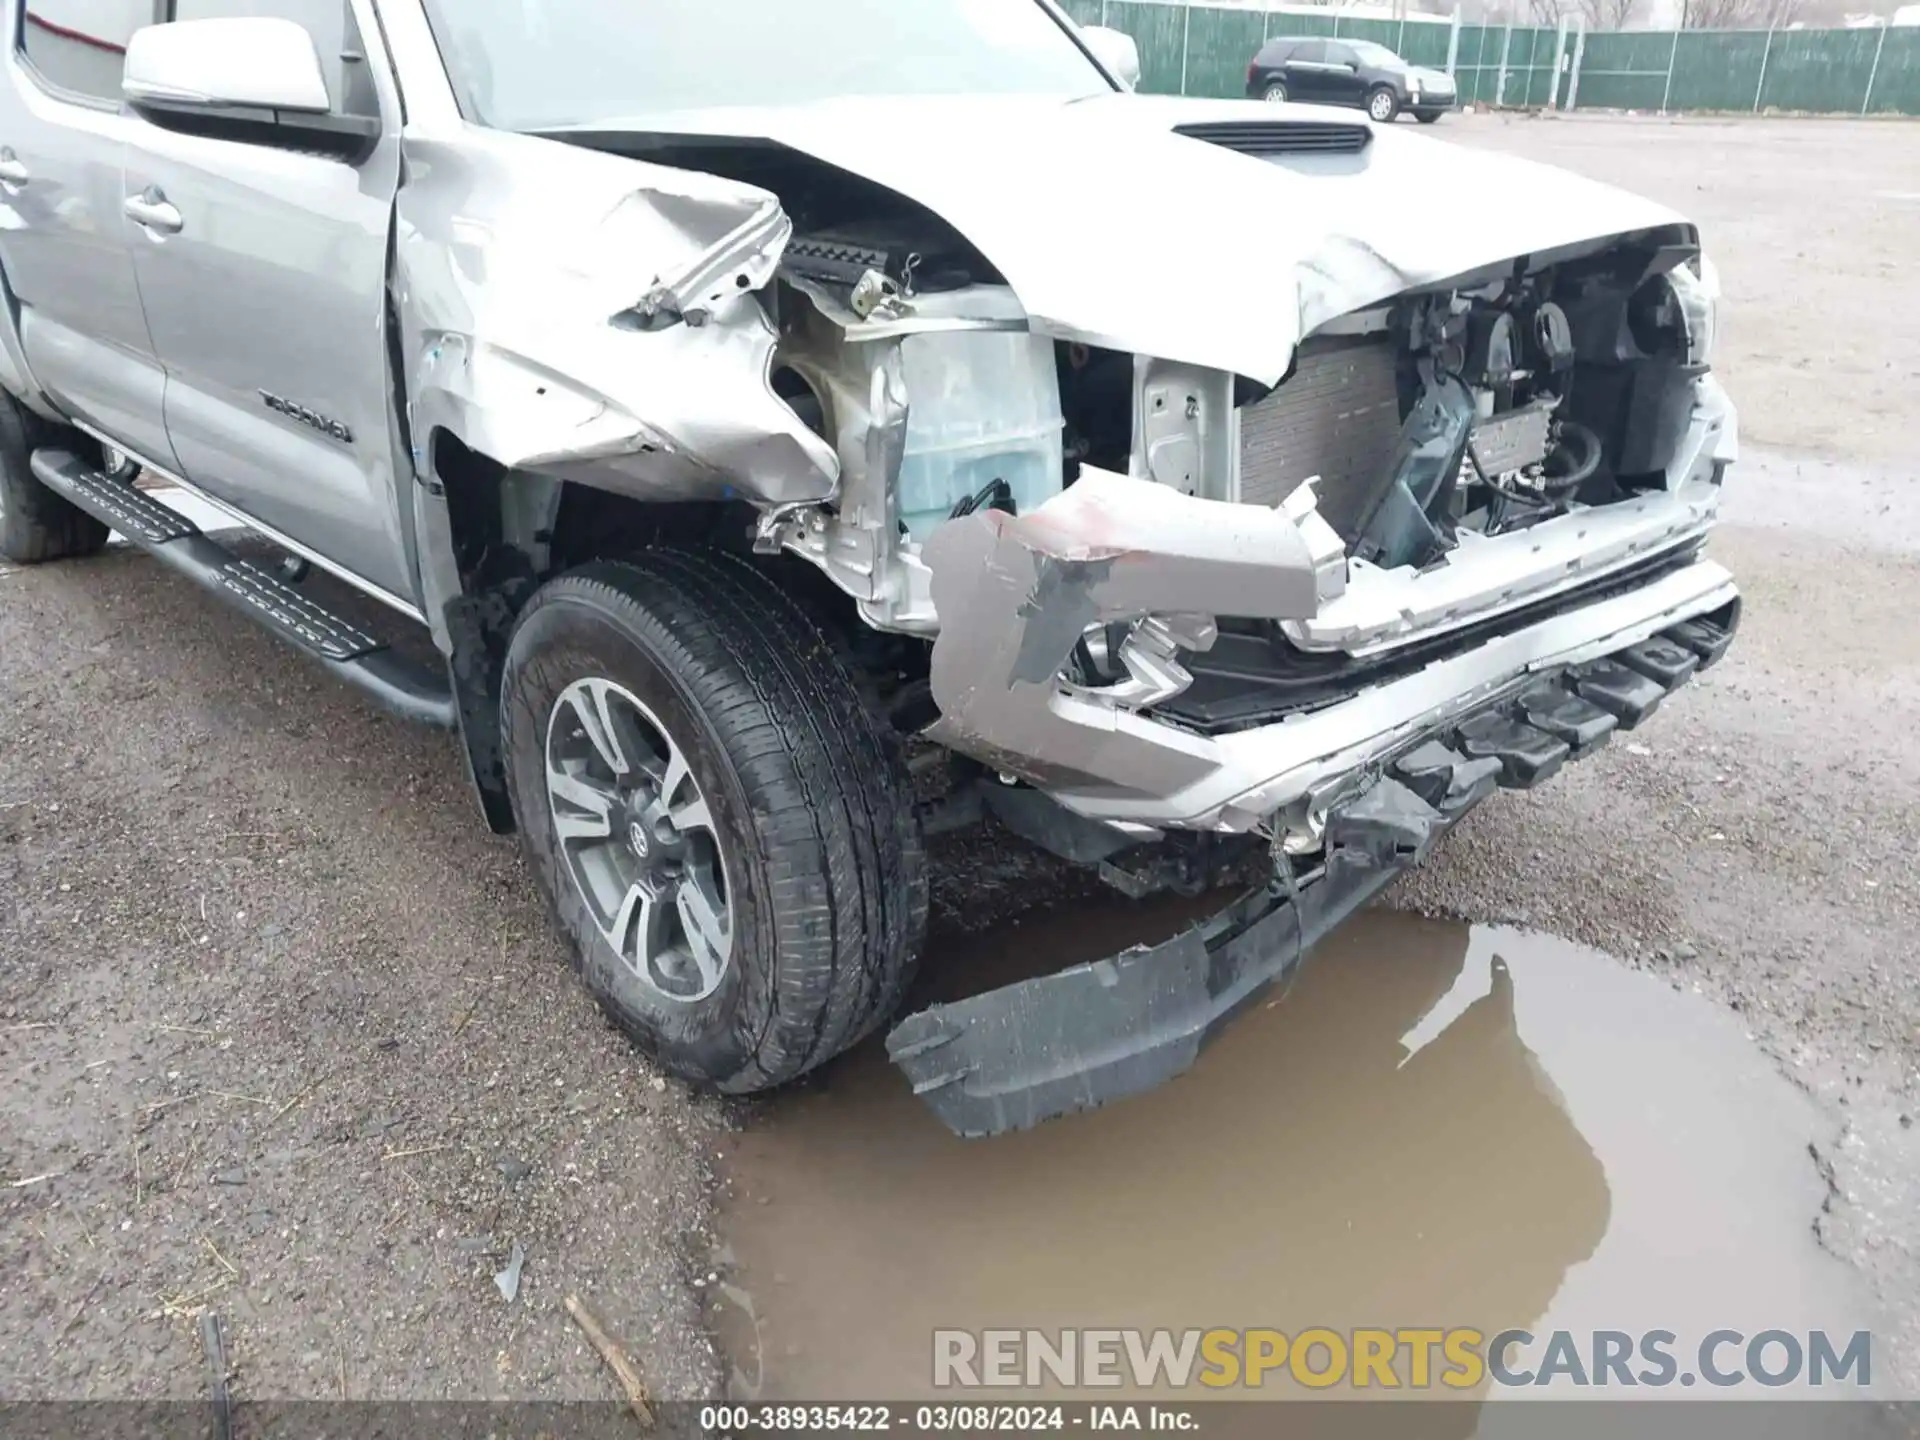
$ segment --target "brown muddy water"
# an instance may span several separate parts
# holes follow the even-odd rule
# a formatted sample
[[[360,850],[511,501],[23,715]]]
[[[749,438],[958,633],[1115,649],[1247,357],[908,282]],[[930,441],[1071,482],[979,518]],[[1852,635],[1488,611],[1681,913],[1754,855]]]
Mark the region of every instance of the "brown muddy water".
[[[1828,1191],[1813,1152],[1829,1128],[1728,1014],[1658,978],[1554,938],[1371,912],[1326,942],[1286,993],[1241,1018],[1184,1078],[1145,1096],[994,1141],[957,1141],[922,1108],[876,1043],[832,1068],[810,1088],[766,1104],[732,1143],[716,1321],[741,1399],[904,1399],[933,1396],[934,1329],[1437,1327],[1675,1331],[1685,1348],[1715,1329],[1855,1332],[1874,1320],[1852,1273],[1820,1249],[1813,1229]],[[1101,901],[1044,914],[936,949],[929,960],[936,988],[971,990],[1095,957],[1178,929],[1181,911]]]

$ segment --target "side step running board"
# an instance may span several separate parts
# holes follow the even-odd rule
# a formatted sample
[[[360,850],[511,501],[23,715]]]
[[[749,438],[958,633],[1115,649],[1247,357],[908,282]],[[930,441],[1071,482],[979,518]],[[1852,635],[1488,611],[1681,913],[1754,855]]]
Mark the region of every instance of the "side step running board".
[[[381,640],[359,629],[205,535],[187,518],[128,483],[104,476],[70,452],[45,448],[32,455],[31,467],[38,480],[186,577],[207,588],[403,719],[450,730],[456,726],[456,710],[448,678],[399,655]]]

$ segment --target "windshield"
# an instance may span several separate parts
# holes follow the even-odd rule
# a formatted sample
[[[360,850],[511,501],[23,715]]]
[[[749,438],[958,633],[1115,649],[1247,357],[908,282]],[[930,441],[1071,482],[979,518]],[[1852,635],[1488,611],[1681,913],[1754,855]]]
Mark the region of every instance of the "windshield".
[[[1113,88],[1057,20],[1033,0],[427,0],[428,15],[467,114],[481,124],[517,131],[555,129],[653,113],[724,106],[801,103],[843,96],[976,94],[1052,94],[1081,97]]]
[[[1406,64],[1397,54],[1384,46],[1373,42],[1348,40],[1341,41],[1348,45],[1359,55],[1361,62],[1374,67],[1401,68]]]

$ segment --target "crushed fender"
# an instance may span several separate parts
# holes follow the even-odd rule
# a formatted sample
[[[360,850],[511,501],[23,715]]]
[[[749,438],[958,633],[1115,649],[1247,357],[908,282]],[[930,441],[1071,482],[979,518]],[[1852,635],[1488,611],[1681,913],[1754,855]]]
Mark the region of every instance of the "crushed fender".
[[[841,475],[837,455],[773,390],[770,375],[778,334],[760,294],[773,282],[792,224],[774,195],[730,180],[499,132],[475,130],[455,148],[428,139],[407,141],[409,180],[398,196],[395,276],[412,432],[422,460],[438,429],[509,469],[532,470],[650,501],[742,499],[772,506],[819,502],[833,495]]]

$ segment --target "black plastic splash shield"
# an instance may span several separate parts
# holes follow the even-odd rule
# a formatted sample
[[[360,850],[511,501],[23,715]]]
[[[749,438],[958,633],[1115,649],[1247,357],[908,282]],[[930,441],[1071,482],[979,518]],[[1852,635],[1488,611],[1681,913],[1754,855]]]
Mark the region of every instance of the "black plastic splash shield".
[[[1148,1090],[1185,1071],[1220,1028],[1292,970],[1307,950],[1375,897],[1404,869],[1422,860],[1440,835],[1496,787],[1501,763],[1454,754],[1450,755],[1438,809],[1397,779],[1385,778],[1330,821],[1325,866],[1302,879],[1285,876],[1239,898],[1218,915],[1171,940],[911,1016],[889,1034],[888,1052],[940,1118],[955,1132],[972,1138],[1002,1133]]]

